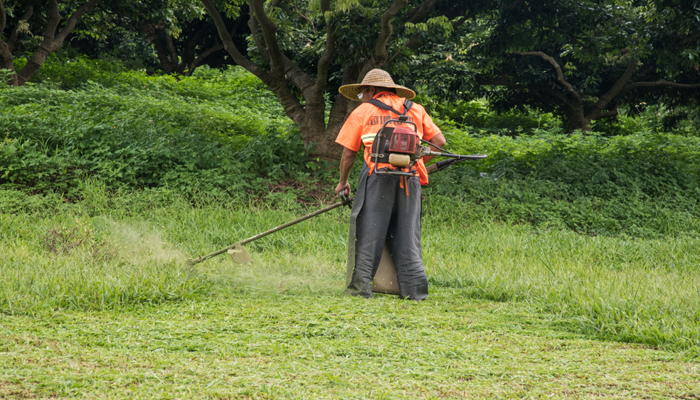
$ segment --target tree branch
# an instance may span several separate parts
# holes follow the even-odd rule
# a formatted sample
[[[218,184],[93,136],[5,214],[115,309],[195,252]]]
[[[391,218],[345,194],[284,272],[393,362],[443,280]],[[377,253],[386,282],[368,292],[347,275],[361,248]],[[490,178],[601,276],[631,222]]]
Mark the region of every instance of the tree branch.
[[[301,124],[304,120],[305,114],[304,108],[290,90],[284,78],[284,72],[283,67],[275,73],[269,73],[242,55],[236,48],[231,35],[228,31],[222,18],[212,1],[213,0],[200,0],[207,10],[214,21],[220,37],[224,43],[224,47],[232,57],[236,63],[255,75],[263,81],[276,95],[288,117],[297,124]],[[250,0],[250,4],[255,0]],[[279,55],[282,58],[281,52]]]
[[[506,86],[518,89],[532,89],[544,91],[556,97],[563,102],[569,106],[573,106],[568,98],[562,93],[547,86],[543,85],[523,85],[519,84],[503,79],[497,79],[495,80],[482,80],[476,81],[480,84],[485,85],[495,85]]]
[[[207,26],[203,26],[203,27],[199,29],[191,39],[187,41],[185,51],[184,58],[187,63],[192,63],[196,59],[195,55],[196,51],[196,46],[206,32],[207,30]]]
[[[265,82],[269,78],[264,70],[241,54],[235,46],[232,36],[228,31],[222,17],[211,0],[200,0],[214,21],[219,35],[223,42],[224,48],[238,65],[240,65],[247,70]]]
[[[513,9],[517,7],[517,6],[521,4],[525,4],[525,1],[523,0],[516,0],[509,4],[503,5],[503,9]]]
[[[165,41],[170,55],[170,61],[176,65],[179,63],[179,59],[178,54],[173,41],[171,35],[169,35],[165,29],[164,30],[163,28]]]
[[[326,29],[326,46],[323,54],[318,63],[317,72],[317,78],[314,89],[317,92],[324,92],[326,89],[328,78],[328,69],[333,58],[335,47],[335,26],[328,22]],[[321,12],[323,16],[328,11],[330,11],[330,0],[321,0]]]
[[[316,35],[316,29],[312,19],[306,15],[301,12],[296,5],[297,4],[293,4],[294,8],[298,15],[307,20],[310,24],[311,25],[313,34]],[[324,8],[322,4],[321,8],[322,10],[322,15],[326,13],[323,10]]]
[[[313,79],[287,57],[283,54],[279,46],[276,36],[277,27],[269,18],[266,13],[264,7],[264,0],[249,0],[249,4],[251,8],[251,18],[254,18],[262,29],[267,55],[271,65],[271,69],[270,73],[277,80],[285,83],[287,78],[298,88],[305,93],[314,87],[314,83]]]
[[[16,41],[18,37],[19,29],[21,23],[24,22],[26,23],[33,14],[33,6],[28,3],[27,9],[24,14],[20,19],[17,24],[13,29],[7,43],[12,50]],[[0,32],[2,32],[1,28]]]
[[[649,73],[654,71],[657,67],[657,65],[655,64],[653,64],[647,68],[643,70],[638,72],[639,75],[645,75]]]
[[[591,116],[591,120],[597,120],[614,117],[618,115],[619,115],[618,107],[616,104],[613,109],[609,111],[603,112],[599,112],[596,116],[592,117]]]
[[[219,44],[210,48],[203,52],[195,59],[191,62],[189,69],[190,76],[196,67],[197,68],[207,57],[213,53],[224,49],[224,44]]]
[[[62,19],[58,5],[57,0],[49,0],[50,19],[47,24],[42,42],[37,49],[27,61],[25,65],[18,74],[18,82],[21,86],[26,83],[40,67],[49,55],[55,51],[61,46],[65,39],[75,27],[79,18],[96,6],[102,0],[91,0],[76,9],[65,22],[65,26],[57,34],[56,32]]]
[[[6,26],[7,17],[6,16],[6,12],[3,1],[1,0],[0,1],[0,36],[4,30]]]
[[[1,36],[4,29],[6,25],[6,11],[3,4],[2,0],[0,0],[0,16],[3,20],[0,20],[0,69],[7,69],[13,72],[15,72],[12,51],[11,47],[7,43],[3,41]],[[15,87],[18,83],[17,73],[13,73],[9,78],[10,78],[8,82],[0,82],[0,86],[1,85],[9,84]]]
[[[551,64],[555,68],[557,76],[557,81],[561,83],[577,101],[577,102],[581,102],[581,97],[579,93],[574,90],[573,86],[564,79],[562,70],[558,63],[554,59],[554,58],[540,51],[524,52],[519,52],[515,51],[511,53],[513,54],[527,56],[538,56],[542,58]]]
[[[284,63],[283,56],[276,38],[276,32],[277,28],[273,21],[270,20],[264,9],[264,0],[248,0],[256,19],[262,30],[266,48],[269,54],[269,58],[271,65],[271,69],[270,73],[279,77],[284,78]]]
[[[172,57],[169,57],[169,53],[165,39],[163,37],[167,35],[163,30],[154,28],[152,24],[148,24],[152,30],[149,36],[153,43],[156,53],[161,65],[161,69],[167,74],[169,74],[177,71],[177,61],[173,62]]]
[[[651,82],[637,82],[629,85],[621,90],[620,94],[624,93],[630,90],[640,87],[655,87],[662,86],[678,88],[687,89],[691,89],[700,88],[700,83],[696,84],[683,84],[665,81],[667,80],[662,79],[657,81]]]
[[[251,34],[259,52],[270,62],[270,57],[266,47],[264,41],[258,33],[259,24],[256,18],[252,3],[249,1],[249,14],[250,16],[248,24]]]
[[[442,0],[425,0],[418,8],[413,14],[407,22],[414,23],[414,24],[420,22],[432,12],[435,5]]]
[[[56,30],[60,22],[61,18],[58,6],[57,0],[49,0],[49,12],[50,18],[47,24],[44,34],[44,40],[42,44],[46,43],[48,44],[53,41],[53,39],[56,33]]]
[[[381,31],[376,44],[374,55],[376,62],[383,63],[388,57],[388,53],[387,44],[391,37],[393,30],[391,22],[397,13],[407,4],[407,0],[395,0],[392,4],[384,13],[381,18]]]
[[[613,86],[613,87],[600,97],[598,101],[592,106],[589,112],[592,119],[596,119],[596,117],[613,99],[619,95],[625,84],[630,80],[637,68],[637,60],[633,58],[630,58],[625,71]]]
[[[54,41],[57,41],[57,47],[59,47],[68,35],[72,32],[76,25],[78,20],[85,14],[95,7],[102,0],[90,0],[77,9],[68,19],[65,25],[61,30]]]

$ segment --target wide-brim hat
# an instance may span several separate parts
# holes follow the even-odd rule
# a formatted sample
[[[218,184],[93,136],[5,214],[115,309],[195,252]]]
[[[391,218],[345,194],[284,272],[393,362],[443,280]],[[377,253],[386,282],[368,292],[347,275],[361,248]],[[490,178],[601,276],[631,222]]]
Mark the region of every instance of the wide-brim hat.
[[[344,85],[339,88],[339,92],[348,98],[354,101],[361,101],[357,96],[368,86],[372,86],[386,88],[392,88],[396,90],[397,96],[412,100],[417,95],[414,91],[403,86],[395,84],[389,73],[380,69],[373,69],[367,73],[361,83],[355,84]]]

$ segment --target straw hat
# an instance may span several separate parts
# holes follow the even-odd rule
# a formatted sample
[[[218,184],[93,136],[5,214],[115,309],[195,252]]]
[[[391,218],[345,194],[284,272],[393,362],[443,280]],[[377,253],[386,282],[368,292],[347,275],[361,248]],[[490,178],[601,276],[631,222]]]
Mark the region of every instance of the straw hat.
[[[360,84],[351,84],[342,86],[339,88],[339,92],[348,98],[355,101],[361,101],[357,96],[368,86],[372,86],[386,88],[395,88],[397,96],[412,100],[417,95],[414,91],[403,86],[396,85],[388,72],[380,69],[373,69],[367,73],[363,80]]]

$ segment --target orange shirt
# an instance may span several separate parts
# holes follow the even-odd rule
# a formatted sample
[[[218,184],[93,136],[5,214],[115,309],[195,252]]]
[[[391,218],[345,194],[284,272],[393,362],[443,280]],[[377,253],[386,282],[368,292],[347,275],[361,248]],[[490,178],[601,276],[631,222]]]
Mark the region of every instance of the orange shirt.
[[[359,151],[361,146],[364,145],[364,159],[370,168],[370,175],[375,167],[371,159],[371,149],[375,136],[388,119],[397,119],[398,115],[390,111],[381,109],[369,103],[363,103],[353,111],[346,121],[339,133],[335,142],[353,151]],[[418,135],[425,140],[430,140],[441,132],[421,105],[414,103],[406,115],[410,121],[416,124]],[[404,99],[391,92],[384,91],[377,94],[374,98],[390,106],[400,112],[404,111]],[[421,185],[426,185],[428,181],[428,174],[424,162],[421,158],[414,166],[418,173]],[[376,168],[383,168],[391,164],[379,163]],[[406,128],[413,129],[413,125],[405,124]]]

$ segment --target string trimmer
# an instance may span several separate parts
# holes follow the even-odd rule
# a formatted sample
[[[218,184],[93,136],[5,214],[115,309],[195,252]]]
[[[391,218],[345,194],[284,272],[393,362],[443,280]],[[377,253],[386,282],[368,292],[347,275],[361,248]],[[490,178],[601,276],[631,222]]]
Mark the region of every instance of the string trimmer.
[[[246,239],[206,255],[196,258],[187,260],[188,265],[194,265],[226,252],[230,255],[235,263],[242,264],[252,262],[252,258],[244,245],[273,233],[324,213],[344,205],[351,207],[353,198],[347,198],[341,195],[341,202],[331,205],[304,216]]]
[[[340,193],[341,201],[279,226],[238,242],[234,244],[203,256],[186,260],[189,265],[194,265],[224,253],[228,253],[236,264],[243,264],[252,262],[252,258],[244,245],[281,230],[334,209],[346,205],[351,208],[353,198],[347,198]],[[426,146],[421,146],[415,140],[414,144],[415,148],[411,155],[414,160],[417,154],[451,157],[453,159],[437,162],[429,173],[433,173],[444,169],[457,162],[465,160],[476,160],[486,158],[486,155],[458,155],[444,151],[440,152],[433,152]],[[389,268],[393,269],[393,260]],[[380,270],[385,271],[382,267],[380,262]],[[392,276],[396,276],[395,269]],[[388,173],[384,171],[379,171],[381,173]],[[400,135],[394,135],[395,138]],[[403,171],[396,171],[403,173]]]

